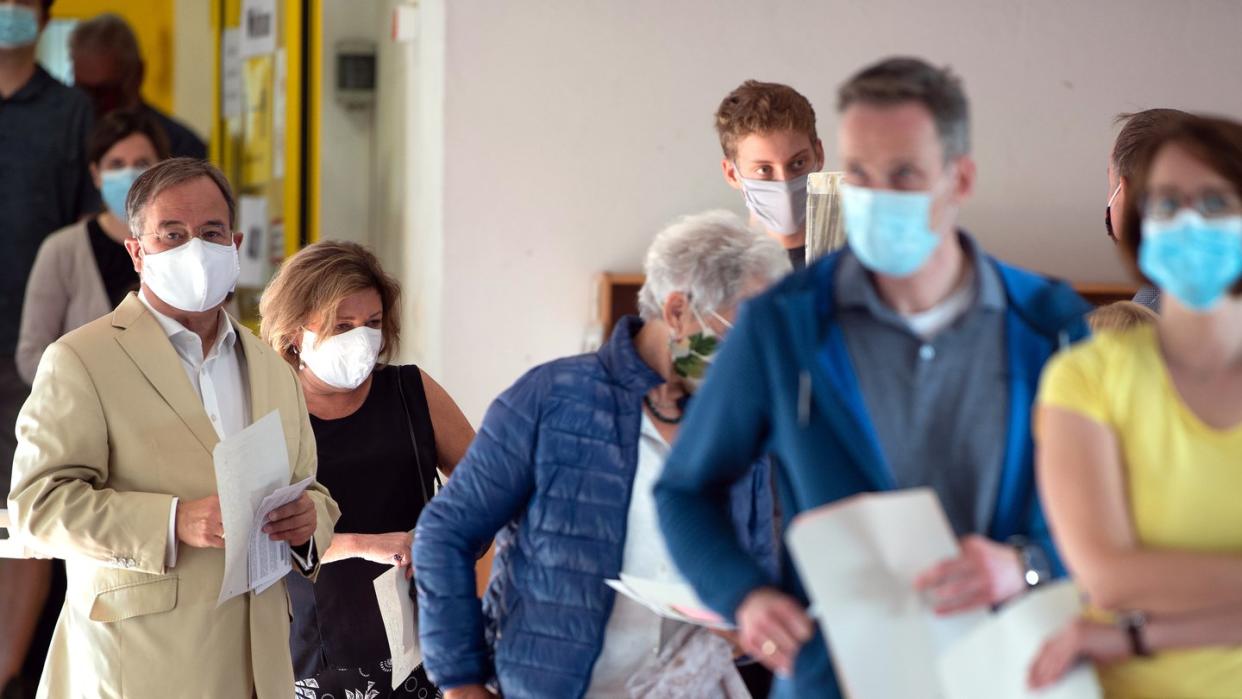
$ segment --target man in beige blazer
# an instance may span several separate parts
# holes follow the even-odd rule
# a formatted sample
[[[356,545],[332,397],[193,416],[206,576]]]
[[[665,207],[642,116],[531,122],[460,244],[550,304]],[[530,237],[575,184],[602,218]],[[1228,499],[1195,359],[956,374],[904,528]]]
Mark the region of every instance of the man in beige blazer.
[[[18,534],[41,553],[67,559],[68,590],[39,689],[39,697],[212,697],[292,697],[293,679],[288,642],[290,606],[283,581],[260,594],[246,593],[217,606],[224,568],[224,541],[212,454],[217,442],[276,409],[288,448],[291,483],[316,473],[316,445],[298,381],[288,364],[221,309],[238,275],[234,199],[224,175],[204,161],[173,159],[150,168],[133,184],[126,209],[134,238],[126,242],[143,282],[141,293],[128,296],[114,312],[67,335],[47,348],[20,416],[10,507]],[[339,511],[325,489],[314,484],[301,499],[276,511],[265,528],[271,538],[290,542],[298,573],[312,577],[318,572],[318,552],[327,551]]]

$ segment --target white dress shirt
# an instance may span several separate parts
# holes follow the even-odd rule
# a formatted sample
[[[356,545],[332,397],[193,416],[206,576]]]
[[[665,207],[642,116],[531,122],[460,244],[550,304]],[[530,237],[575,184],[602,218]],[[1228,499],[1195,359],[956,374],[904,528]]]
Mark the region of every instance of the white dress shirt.
[[[664,467],[670,448],[644,410],[642,417],[637,466],[627,518],[622,570],[626,574],[662,582],[685,583],[671,560],[659,526],[653,488]],[[659,652],[663,620],[654,613],[623,595],[617,594],[605,631],[603,647],[592,671],[591,682],[585,696],[589,699],[628,696],[626,681],[638,672],[648,660]]]
[[[201,337],[178,322],[155,309],[146,297],[145,291],[140,291],[138,297],[150,312],[172,344],[219,437],[223,439],[244,429],[250,422],[249,394],[244,355],[239,351],[237,334],[225,312],[220,310],[219,328],[216,339],[206,357],[203,356]],[[179,499],[175,497],[171,508],[166,553],[166,565],[174,568],[177,558],[176,515]]]

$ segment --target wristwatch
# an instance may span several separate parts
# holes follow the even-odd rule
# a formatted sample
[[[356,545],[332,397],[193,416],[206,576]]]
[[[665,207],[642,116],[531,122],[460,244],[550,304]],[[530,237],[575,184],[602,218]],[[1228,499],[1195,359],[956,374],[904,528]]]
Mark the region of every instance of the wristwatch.
[[[1050,562],[1042,547],[1029,541],[1024,537],[1016,536],[1009,539],[1009,544],[1017,551],[1023,570],[1023,579],[1028,589],[1033,588],[1051,579],[1052,573]]]
[[[1146,614],[1141,611],[1129,611],[1118,616],[1117,623],[1126,633],[1129,639],[1132,654],[1136,657],[1146,658],[1152,655],[1145,641],[1144,632],[1148,619]]]

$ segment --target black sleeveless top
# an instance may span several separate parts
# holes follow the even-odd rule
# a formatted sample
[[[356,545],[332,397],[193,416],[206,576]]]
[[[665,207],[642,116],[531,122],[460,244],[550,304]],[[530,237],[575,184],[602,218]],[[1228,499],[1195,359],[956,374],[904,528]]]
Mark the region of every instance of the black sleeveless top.
[[[419,369],[414,366],[385,366],[374,370],[369,396],[355,413],[333,421],[310,417],[317,444],[318,458],[317,480],[326,486],[342,512],[334,530],[344,533],[373,534],[412,531],[424,505],[424,491],[429,497],[434,491],[436,458],[435,438]],[[391,657],[372,581],[391,566],[351,558],[322,565],[315,585],[297,574],[286,577],[294,612],[290,641],[296,679],[311,678],[326,668],[370,668]],[[410,435],[411,424],[424,472],[419,474]],[[408,406],[409,423],[396,381],[401,380]]]

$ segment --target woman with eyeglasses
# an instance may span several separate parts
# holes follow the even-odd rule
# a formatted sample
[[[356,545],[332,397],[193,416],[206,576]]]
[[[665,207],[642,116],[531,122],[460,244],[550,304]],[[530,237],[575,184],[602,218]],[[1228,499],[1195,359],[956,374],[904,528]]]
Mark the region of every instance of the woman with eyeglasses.
[[[772,239],[755,235],[739,218],[726,212],[711,212],[678,220],[658,234],[647,253],[639,316],[621,318],[607,343],[596,352],[553,361],[530,370],[492,404],[469,453],[454,476],[420,518],[414,548],[422,647],[428,672],[450,698],[517,697],[732,696],[721,692],[721,686],[742,687],[728,643],[688,626],[675,631],[640,604],[615,593],[605,582],[624,573],[669,584],[681,581],[659,531],[652,489],[678,431],[684,410],[729,329],[739,304],[789,271],[787,256]],[[775,574],[772,497],[768,469],[761,463],[731,491],[734,522],[752,554]],[[496,559],[484,601],[480,604],[470,572],[476,552],[496,535]],[[652,684],[682,681],[681,690]]]
[[[146,112],[116,111],[99,120],[89,135],[87,145],[90,175],[102,195],[104,209],[100,213],[53,233],[41,245],[27,285],[16,357],[19,374],[28,383],[32,382],[40,359],[46,347],[66,333],[112,311],[130,291],[138,290],[139,278],[123,242],[131,236],[126,217],[125,202],[130,186],[145,169],[168,157],[167,137],[159,124]]]
[[[384,271],[375,255],[361,245],[347,242],[321,242],[306,247],[284,263],[263,294],[260,306],[262,338],[295,366],[304,393],[318,449],[318,480],[331,491],[342,511],[316,583],[290,576],[289,589],[294,615],[290,639],[299,699],[406,696],[429,697],[438,694],[420,667],[393,689],[391,655],[372,580],[396,565],[410,579],[411,532],[437,485],[437,470],[451,474],[475,434],[459,408],[443,388],[416,366],[390,364],[400,340],[399,283]]]
[[[1156,322],[1121,332],[1106,332],[1054,358],[1042,380],[1037,427],[1038,474],[1043,502],[1064,557],[1092,607],[1091,612],[1048,641],[1029,673],[1032,686],[1051,685],[1080,659],[1096,662],[1107,697],[1209,698],[1242,696],[1242,385],[1242,123],[1197,116],[1162,133],[1139,163],[1133,195],[1127,199],[1121,242],[1125,257],[1140,279],[1161,289],[1163,310]]]

